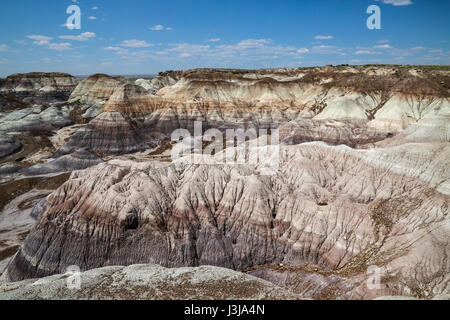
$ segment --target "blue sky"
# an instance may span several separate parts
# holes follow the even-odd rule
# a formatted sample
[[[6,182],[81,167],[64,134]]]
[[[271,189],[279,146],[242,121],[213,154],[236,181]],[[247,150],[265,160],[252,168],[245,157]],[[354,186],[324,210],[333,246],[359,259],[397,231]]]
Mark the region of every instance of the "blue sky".
[[[183,69],[200,67],[266,68],[271,67],[296,67],[343,63],[354,64],[381,63],[404,64],[450,64],[449,19],[450,1],[446,0],[253,0],[183,0],[2,0],[0,4],[0,77],[19,72],[44,71],[60,71],[78,75],[83,75],[101,72],[111,74],[150,74],[169,69]],[[65,25],[68,15],[65,10],[72,4],[79,5],[81,12],[81,30],[69,30]],[[370,30],[365,26],[368,15],[365,9],[374,4],[381,8],[381,30]]]

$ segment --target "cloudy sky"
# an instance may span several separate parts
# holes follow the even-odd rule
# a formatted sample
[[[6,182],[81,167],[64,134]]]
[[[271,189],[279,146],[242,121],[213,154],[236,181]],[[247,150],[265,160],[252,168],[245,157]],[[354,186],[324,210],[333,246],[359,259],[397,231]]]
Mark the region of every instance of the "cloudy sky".
[[[0,77],[19,72],[44,71],[60,71],[78,75],[85,75],[100,72],[111,74],[150,74],[169,69],[182,69],[200,67],[265,68],[270,67],[298,67],[331,64],[358,64],[379,63],[402,64],[450,64],[449,19],[450,1],[444,0],[213,0],[1,0],[0,5]],[[375,4],[381,8],[381,30],[369,30],[365,24],[368,18],[367,7]],[[78,5],[81,11],[81,30],[68,30],[66,23],[69,16],[65,10],[71,5]]]

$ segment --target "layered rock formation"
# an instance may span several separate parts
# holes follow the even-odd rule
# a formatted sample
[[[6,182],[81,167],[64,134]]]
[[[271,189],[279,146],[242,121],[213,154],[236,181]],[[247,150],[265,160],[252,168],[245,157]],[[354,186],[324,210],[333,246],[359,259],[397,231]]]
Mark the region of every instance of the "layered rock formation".
[[[207,267],[172,269],[168,269],[155,265],[136,265],[127,267],[109,267],[87,271],[80,274],[80,289],[66,285],[69,284],[76,284],[76,280],[71,280],[71,274],[58,275],[38,280],[30,280],[17,283],[0,285],[0,300],[153,300],[279,300],[297,300],[302,298],[263,280],[227,269],[214,267]]]
[[[0,159],[12,154],[16,152],[21,149],[22,146],[19,140],[12,136],[8,135],[4,133],[0,133]]]
[[[68,172],[72,171],[85,169],[103,162],[102,160],[87,150],[81,149],[70,154],[62,156],[44,163],[37,164],[28,168],[21,170],[20,172],[26,175],[39,175],[53,173]]]
[[[74,172],[70,180],[48,198],[40,221],[10,265],[7,275],[12,281],[62,272],[67,266],[75,264],[86,270],[107,265],[125,265],[137,263],[155,263],[168,267],[215,265],[238,270],[281,263],[288,268],[302,267],[315,272],[343,277],[355,285],[341,288],[346,298],[373,298],[378,294],[389,295],[419,293],[425,297],[425,288],[431,297],[448,292],[450,266],[445,258],[448,254],[449,160],[449,145],[429,145],[426,152],[415,151],[410,144],[386,150],[355,150],[344,146],[334,147],[319,143],[307,143],[298,146],[282,147],[280,170],[274,176],[261,176],[256,165],[193,165],[183,159],[173,164],[113,160],[84,171]],[[365,286],[369,266],[384,266],[382,277],[394,277],[380,293],[368,292]],[[300,289],[304,283],[295,283]]]
[[[0,95],[0,112],[3,112],[3,109],[7,106],[7,102],[5,98],[4,97]]]
[[[113,77],[103,74],[95,74],[83,80],[82,80],[69,97],[69,103],[75,106],[74,116],[81,118],[79,120],[93,118],[97,116],[103,106],[113,93],[116,88],[128,82],[128,80],[122,77]]]
[[[111,95],[106,86],[127,82],[122,78],[114,78],[104,75],[93,76],[81,82],[73,97],[71,95],[79,81],[70,75],[57,73],[32,73],[11,76],[0,81],[0,273],[4,270],[10,258],[21,244],[36,221],[30,216],[39,217],[39,207],[32,211],[32,206],[39,202],[54,189],[68,178],[64,173],[83,169],[103,162],[97,156],[86,149],[76,149],[61,157],[53,153],[62,146],[70,135],[98,113],[97,110]],[[82,118],[85,113],[88,118]],[[75,122],[81,124],[72,126]],[[89,115],[92,110],[95,114]]]
[[[74,90],[78,83],[78,79],[68,74],[62,73],[29,73],[25,74],[15,74],[7,77],[0,82],[0,95],[3,101],[7,102],[6,107],[12,109],[26,105],[60,102],[68,99],[72,91]]]
[[[150,80],[146,79],[138,79],[134,82],[140,86],[147,90],[150,93],[154,95],[155,94],[162,88],[173,85],[177,82],[179,78],[180,72],[161,72],[158,76]]]
[[[2,138],[2,146],[5,152],[0,152],[0,159],[20,150],[20,142],[15,138],[9,133],[31,131],[49,131],[67,125],[71,122],[69,115],[70,109],[62,104],[66,101],[78,83],[78,79],[67,74],[61,73],[29,73],[27,74],[18,74],[12,75],[0,81],[0,135]]]
[[[384,139],[423,119],[431,121],[447,121],[450,113],[450,103],[445,83],[449,81],[448,76],[424,70],[393,68],[342,67],[337,68],[285,69],[253,71],[227,70],[192,70],[181,72],[166,72],[147,83],[148,94],[129,85],[118,87],[104,106],[103,113],[70,141],[65,149],[78,148],[88,148],[105,155],[125,154],[142,150],[145,145],[157,143],[180,127],[192,131],[194,121],[202,121],[203,129],[216,128],[223,130],[236,127],[276,128],[290,121],[289,128],[298,127],[294,137],[287,139],[293,143],[316,140],[358,147]],[[120,135],[126,137],[124,144],[119,140]],[[123,91],[130,91],[125,96]],[[305,117],[312,120],[306,122]],[[143,81],[137,81],[143,86]]]
[[[0,88],[0,94],[10,97],[14,96],[15,101],[7,102],[6,108],[11,111],[0,118],[0,131],[5,131],[54,130],[75,123],[85,123],[98,115],[100,110],[116,88],[128,81],[124,78],[97,74],[84,79],[78,85],[78,79],[66,74],[52,74],[30,73],[32,74],[15,75],[8,77]]]
[[[105,266],[154,263],[167,267],[214,265],[247,272],[270,281],[304,297],[320,299],[371,299],[382,296],[398,295],[429,299],[445,296],[449,293],[449,263],[450,127],[449,75],[447,71],[410,67],[327,67],[321,68],[261,70],[255,71],[209,69],[165,72],[152,80],[138,80],[135,85],[122,78],[94,75],[81,82],[65,105],[72,121],[87,124],[61,130],[54,136],[59,148],[52,160],[23,169],[8,165],[2,171],[17,174],[36,175],[75,170],[68,181],[37,206],[35,212],[39,220],[10,264],[4,278],[14,281],[60,273],[72,264],[88,270]],[[246,149],[246,144],[230,146],[225,151],[206,155],[197,154],[197,162],[188,156],[172,162],[170,136],[175,129],[187,129],[192,135],[195,121],[201,121],[203,129],[267,129],[270,137],[276,127],[280,136],[279,157],[269,157],[276,169],[268,174],[264,162],[232,162],[236,154],[245,160],[258,157],[260,149]],[[12,124],[29,116],[25,108],[0,119],[6,131],[17,128]],[[205,144],[199,137],[182,141],[189,147]],[[373,267],[379,280],[375,290],[371,284]]]
[[[10,76],[5,80],[1,90],[11,95],[24,95],[23,101],[34,101],[35,105],[31,106],[22,101],[20,107],[7,104],[6,112],[0,117],[0,134],[5,141],[4,152],[0,153],[0,159],[21,149],[17,147],[17,141],[9,134],[20,132],[25,135],[35,137],[48,136],[61,128],[77,123],[83,124],[98,115],[100,109],[117,87],[128,82],[125,78],[96,74],[83,80],[75,87],[79,80],[68,75],[62,74],[26,74]],[[44,97],[41,92],[50,93]],[[84,147],[70,151],[76,152]]]
[[[15,132],[38,131],[51,131],[74,123],[70,116],[71,107],[66,105],[61,105],[59,104],[48,107],[40,105],[12,111],[0,118],[0,132]]]

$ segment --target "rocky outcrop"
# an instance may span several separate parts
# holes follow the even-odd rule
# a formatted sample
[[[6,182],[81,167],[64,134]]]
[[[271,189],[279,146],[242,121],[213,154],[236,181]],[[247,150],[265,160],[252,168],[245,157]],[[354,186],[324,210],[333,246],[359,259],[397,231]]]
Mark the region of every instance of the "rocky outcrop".
[[[71,107],[64,105],[54,105],[50,107],[38,106],[15,110],[0,118],[0,132],[15,132],[38,131],[51,131],[72,124],[73,122],[70,116]]]
[[[147,145],[157,144],[177,129],[182,128],[192,131],[194,121],[202,121],[203,129],[216,128],[223,130],[236,127],[255,128],[277,128],[289,122],[289,130],[296,128],[295,133],[287,141],[294,143],[318,140],[333,144],[344,144],[354,147],[359,147],[385,139],[413,124],[424,119],[438,122],[450,116],[450,103],[448,91],[433,71],[423,71],[418,79],[415,69],[355,67],[339,68],[325,68],[261,70],[257,71],[202,69],[163,73],[149,82],[157,85],[144,91],[143,79],[140,86],[126,85],[117,88],[103,108],[103,113],[93,122],[71,139],[64,150],[72,148],[88,148],[106,155],[124,154],[141,150]],[[127,144],[121,144],[119,136],[126,137]]]
[[[128,80],[122,77],[113,77],[103,74],[95,74],[83,80],[82,80],[69,97],[69,102],[75,106],[74,116],[84,119],[90,119],[96,117],[99,113],[101,109],[113,93],[116,88],[128,82]]]
[[[7,103],[6,98],[1,95],[0,96],[0,112],[2,112],[7,105]]]
[[[7,175],[15,173],[21,170],[22,168],[22,167],[17,165],[11,164],[8,164],[0,166],[0,176],[5,175]]]
[[[260,265],[282,264],[287,267],[305,266],[310,269],[355,280],[355,284],[342,293],[352,298],[373,298],[379,294],[388,295],[409,294],[429,287],[431,296],[448,292],[449,263],[445,258],[448,253],[448,186],[450,178],[448,170],[449,144],[424,146],[403,145],[386,150],[356,150],[343,146],[328,146],[322,143],[307,143],[302,145],[282,147],[280,168],[274,176],[260,176],[258,166],[247,165],[191,164],[182,160],[171,164],[114,160],[83,171],[73,172],[71,179],[49,197],[39,222],[9,266],[7,276],[11,280],[39,277],[61,272],[69,265],[77,264],[84,270],[110,265],[126,265],[138,263],[155,263],[167,267],[214,265],[242,271]],[[383,265],[382,277],[395,276],[380,293],[367,292],[364,286],[369,275],[365,273],[369,266]]]
[[[29,175],[43,175],[41,174],[68,172],[72,171],[85,169],[103,162],[102,160],[87,150],[81,149],[66,155],[65,155],[41,164],[37,164],[28,168],[26,168],[20,171],[22,174]]]
[[[49,138],[53,133],[53,131],[73,123],[69,115],[70,107],[53,105],[52,107],[37,106],[13,111],[0,118],[0,136],[3,142],[2,145],[4,152],[0,152],[0,158],[1,162],[8,161],[16,162],[26,161],[31,163],[35,163],[54,152],[54,148]]]
[[[69,265],[77,265],[84,271],[106,266],[148,263],[177,268],[213,265],[250,273],[305,297],[320,299],[368,299],[394,295],[430,299],[449,295],[449,246],[450,148],[448,75],[426,68],[404,67],[327,67],[320,68],[259,70],[255,71],[203,69],[165,72],[149,82],[138,81],[139,85],[104,75],[95,75],[83,81],[65,104],[15,110],[0,119],[0,129],[7,132],[49,123],[45,115],[65,109],[61,124],[69,117],[72,122],[85,123],[102,108],[100,114],[88,123],[58,131],[54,138],[59,148],[51,160],[23,169],[5,165],[1,170],[15,174],[44,175],[73,170],[70,179],[44,200],[39,199],[33,215],[40,219],[8,266],[4,278],[14,281],[63,273]],[[272,129],[279,128],[280,153],[270,152],[271,171],[262,162],[235,162],[236,158],[251,160],[259,158],[261,148],[233,142],[225,151],[174,160],[171,156],[171,132],[181,128],[193,133],[195,121],[201,121],[203,129],[269,129],[263,139],[273,135]],[[188,148],[209,145],[197,137],[182,141]],[[378,282],[375,290],[371,284],[373,267]]]
[[[80,286],[79,290],[74,286],[77,282],[72,274],[58,275],[37,280],[30,280],[16,283],[0,285],[0,300],[242,300],[297,300],[302,298],[266,281],[247,275],[227,269],[209,266],[193,268],[168,269],[155,265],[135,265],[127,267],[109,267],[87,271],[80,274]]]
[[[0,159],[11,154],[21,150],[22,144],[15,138],[11,136],[11,133],[21,133],[28,132],[27,135],[34,136],[42,134],[44,135],[53,130],[58,129],[72,123],[72,120],[69,115],[71,108],[64,103],[69,97],[78,82],[78,79],[67,74],[61,73],[29,73],[25,74],[16,74],[8,77],[0,82],[0,135],[2,137],[2,147],[5,151],[0,151]]]
[[[56,157],[67,154],[80,149],[88,149],[102,156],[107,155],[114,155],[132,153],[143,150],[149,149],[152,140],[143,138],[146,137],[141,134],[132,118],[117,112],[102,113],[88,124],[87,126],[76,131],[70,138],[68,142],[59,149],[55,155]]]
[[[22,145],[19,140],[14,137],[0,132],[0,159],[12,154],[16,152],[21,149]]]
[[[150,80],[146,79],[136,79],[135,84],[140,86],[147,90],[150,93],[154,95],[162,88],[176,84],[178,80],[178,76],[174,73],[168,72],[164,73],[160,73],[159,76],[154,78]]]
[[[0,82],[0,135],[3,139],[2,147],[8,152],[0,152],[0,159],[17,152],[21,150],[23,145],[23,153],[27,154],[33,150],[38,151],[36,146],[32,147],[25,145],[11,135],[24,135],[29,136],[28,140],[32,140],[31,137],[48,136],[48,133],[73,123],[70,114],[72,107],[67,105],[65,102],[78,83],[78,79],[70,75],[62,73],[28,73],[26,74],[16,74],[8,77]]]
[[[373,146],[376,142],[381,141],[394,136],[394,134],[389,132],[381,131],[366,126],[364,122],[343,120],[344,121],[332,120],[297,119],[280,125],[279,129],[280,141],[285,144],[290,145],[294,145],[308,142],[321,141],[331,145],[338,145],[343,144],[355,148],[367,148]]]
[[[112,77],[105,75],[94,75],[82,81],[75,87],[79,80],[76,80],[73,85],[68,87],[60,97],[59,103],[45,104],[41,101],[32,107],[22,106],[0,118],[0,131],[12,132],[17,131],[43,130],[52,131],[74,123],[85,123],[89,120],[97,116],[104,103],[108,100],[117,87],[127,82],[126,78],[116,77]],[[44,86],[46,82],[44,77],[38,84],[34,84],[34,87],[30,87],[28,91],[20,91],[22,87],[13,89],[19,92],[30,92],[40,85]],[[14,83],[18,86],[23,86],[22,82]],[[51,89],[45,87],[46,92]],[[24,76],[30,76],[30,74],[25,74]],[[57,88],[62,88],[61,84]]]
[[[68,74],[62,73],[27,73],[25,74],[16,74],[9,76],[0,83],[0,95],[3,96],[3,100],[7,102],[6,107],[13,109],[18,106],[23,107],[20,103],[27,105],[40,104],[45,104],[66,101],[78,83],[78,79]]]
[[[50,92],[49,85],[50,78],[54,80],[53,86],[55,95],[53,100],[46,96],[49,101],[45,103],[41,100],[32,100],[36,103],[32,106],[22,102],[14,108],[9,102],[7,112],[0,117],[0,134],[5,135],[9,133],[23,132],[27,135],[36,136],[48,134],[75,123],[82,124],[86,123],[91,119],[98,115],[99,111],[103,105],[109,98],[117,86],[127,82],[126,78],[117,77],[113,78],[105,75],[94,75],[84,80],[75,88],[78,80],[75,81],[71,87],[67,84],[65,88],[63,80],[70,82],[71,76],[60,74],[26,74],[8,77],[5,82],[2,92],[6,92],[7,87],[9,91],[32,95],[32,90],[39,92]],[[28,78],[34,79],[38,82],[29,83]],[[70,151],[73,152],[85,148],[77,148]],[[22,101],[32,101],[27,98]],[[36,93],[33,98],[39,97]],[[38,89],[43,86],[45,89]],[[25,89],[25,84],[29,85]],[[78,164],[72,167],[78,167]]]

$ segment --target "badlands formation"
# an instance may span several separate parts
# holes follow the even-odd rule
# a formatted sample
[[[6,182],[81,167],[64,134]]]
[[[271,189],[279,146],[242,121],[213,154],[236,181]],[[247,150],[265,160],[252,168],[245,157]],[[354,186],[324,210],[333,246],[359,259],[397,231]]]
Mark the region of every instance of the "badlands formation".
[[[16,75],[0,80],[0,189],[0,270],[4,284],[0,286],[0,298],[72,298],[187,298],[159,289],[161,284],[189,286],[200,283],[202,289],[190,290],[192,298],[207,298],[231,278],[237,277],[236,286],[243,289],[249,281],[257,287],[251,294],[236,290],[221,298],[254,298],[373,299],[388,296],[399,296],[423,299],[448,299],[450,294],[450,219],[449,215],[450,177],[450,73],[447,68],[386,66],[330,66],[318,68],[251,70],[201,69],[163,72],[151,80],[139,79],[135,83],[125,78],[97,74],[82,80],[63,74],[38,74]],[[174,130],[183,129],[193,135],[199,121],[204,132],[210,128],[222,133],[229,129],[266,130],[257,140],[273,138],[278,132],[277,156],[270,159],[276,168],[267,174],[265,164],[257,161],[238,163],[230,160],[230,154],[252,160],[261,148],[249,143],[234,142],[225,150],[202,155],[198,145],[208,146],[213,141],[196,137],[182,142],[196,153],[197,162],[188,156],[175,159],[170,155],[176,144],[171,139]],[[63,289],[64,272],[72,265],[81,267],[84,291],[68,293]],[[150,273],[153,279],[142,284],[123,280],[123,274]],[[133,297],[125,293],[135,286],[146,289]],[[107,288],[96,288],[99,281],[112,284]]]
[[[68,280],[71,284],[71,276],[63,275],[56,275],[44,278],[0,285],[0,294],[2,299],[9,300],[22,299],[41,300],[235,300],[239,299],[252,300],[269,300],[273,299],[296,300],[302,299],[302,297],[261,279],[225,268],[206,266],[193,268],[189,267],[174,269],[169,269],[155,265],[133,265],[126,267],[106,267],[83,272],[80,276],[83,290],[74,290],[67,286]]]

